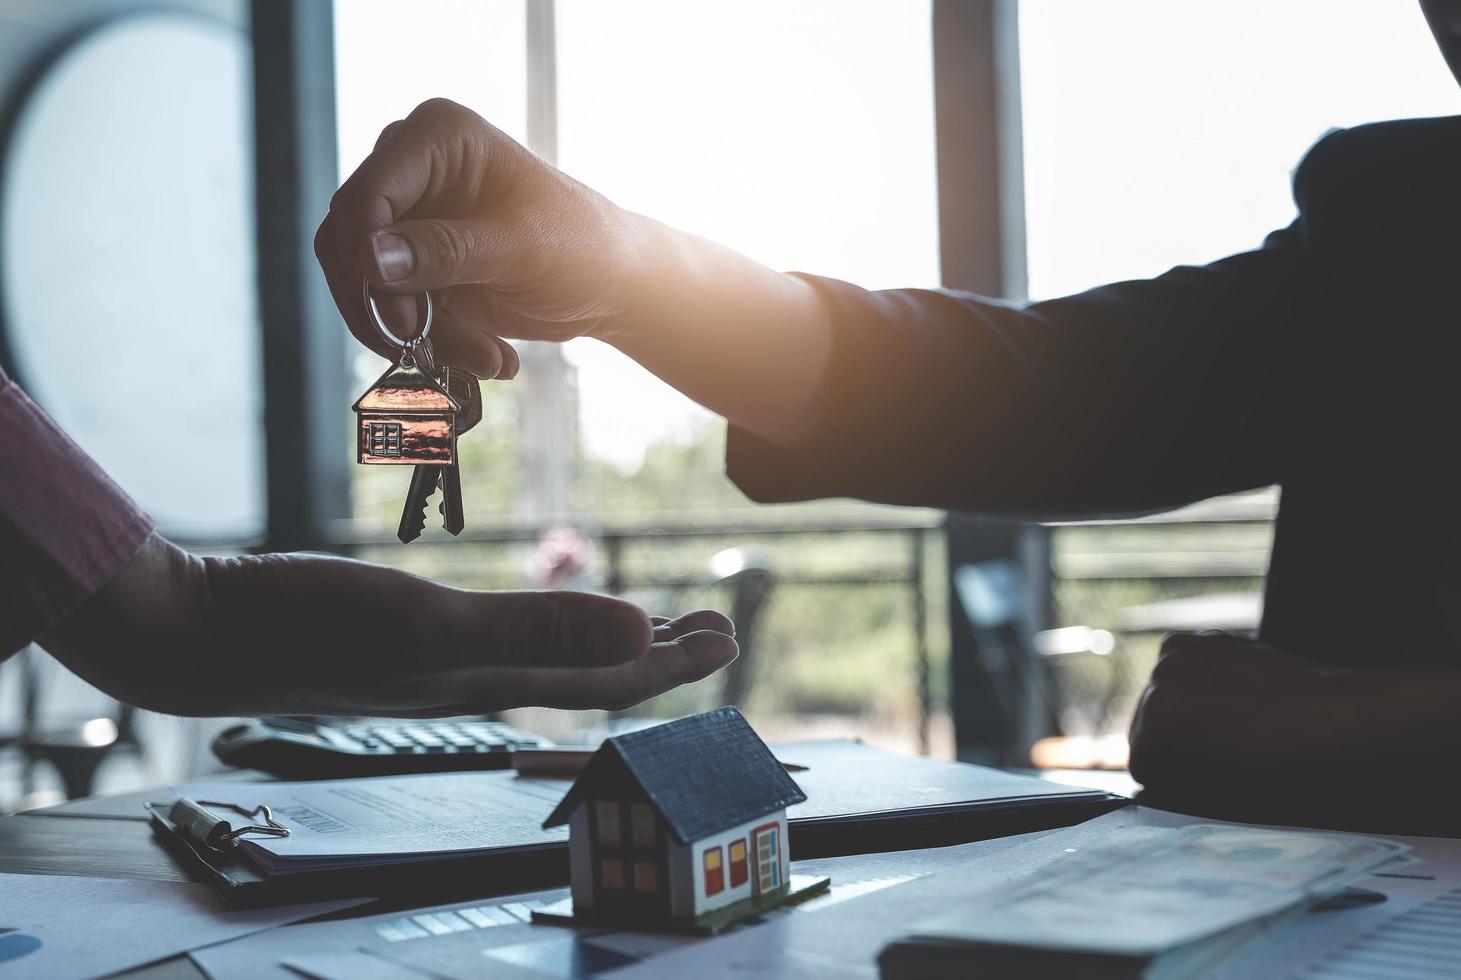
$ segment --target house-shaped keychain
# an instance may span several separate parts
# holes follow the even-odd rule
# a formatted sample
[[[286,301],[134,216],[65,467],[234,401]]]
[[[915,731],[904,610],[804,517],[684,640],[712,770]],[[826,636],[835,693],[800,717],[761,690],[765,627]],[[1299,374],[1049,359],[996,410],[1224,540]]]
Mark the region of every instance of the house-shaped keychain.
[[[462,405],[413,357],[406,356],[377,380],[352,406],[358,417],[357,440],[357,462],[365,464],[427,464],[450,465],[456,462],[456,421]]]
[[[786,808],[807,798],[734,706],[606,739],[543,826],[570,826],[571,901],[535,910],[535,921],[608,922],[652,928],[714,932],[773,907],[826,890],[830,879],[789,874]]]

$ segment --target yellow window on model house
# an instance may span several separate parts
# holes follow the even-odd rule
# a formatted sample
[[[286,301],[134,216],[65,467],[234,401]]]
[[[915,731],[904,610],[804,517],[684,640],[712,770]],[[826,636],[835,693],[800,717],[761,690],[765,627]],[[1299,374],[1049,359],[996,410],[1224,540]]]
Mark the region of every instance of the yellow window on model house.
[[[653,847],[655,843],[655,814],[651,807],[645,804],[631,804],[632,841],[635,847]]]
[[[600,845],[619,846],[621,842],[620,805],[615,801],[596,801],[594,807],[597,840]]]

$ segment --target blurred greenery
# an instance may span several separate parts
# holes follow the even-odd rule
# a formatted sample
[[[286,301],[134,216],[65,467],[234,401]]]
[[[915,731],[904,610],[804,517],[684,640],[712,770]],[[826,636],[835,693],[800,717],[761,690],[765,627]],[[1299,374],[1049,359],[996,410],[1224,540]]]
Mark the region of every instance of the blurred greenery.
[[[1114,632],[1118,642],[1112,655],[1123,682],[1119,705],[1107,722],[1107,731],[1123,731],[1156,658],[1161,634],[1121,632],[1121,611],[1157,602],[1221,594],[1245,594],[1261,592],[1272,540],[1272,523],[1264,521],[1204,524],[1128,523],[1057,528],[1052,539],[1052,559],[1056,574],[1053,586],[1058,625],[1082,625]],[[1248,566],[1251,575],[1197,574],[1216,566],[1223,570]],[[1075,697],[1096,696],[1091,692],[1075,691]]]

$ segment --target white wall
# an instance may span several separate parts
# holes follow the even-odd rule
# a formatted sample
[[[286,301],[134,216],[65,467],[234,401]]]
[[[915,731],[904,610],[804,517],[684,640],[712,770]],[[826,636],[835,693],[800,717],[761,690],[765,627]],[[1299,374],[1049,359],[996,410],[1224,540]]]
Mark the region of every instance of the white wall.
[[[591,853],[591,832],[587,804],[580,804],[573,812],[570,819],[570,861],[571,891],[576,913],[594,908],[594,871]]]
[[[754,895],[755,864],[753,842],[750,838],[753,829],[773,822],[778,824],[780,835],[781,880],[786,882],[789,869],[785,810],[735,827],[695,844],[690,849],[690,884],[694,901],[694,915],[710,911]],[[717,894],[709,896],[704,895],[704,852],[716,846],[721,847],[725,888]],[[739,838],[747,843],[747,880],[739,886],[731,887],[729,844]],[[684,879],[676,878],[677,884]]]

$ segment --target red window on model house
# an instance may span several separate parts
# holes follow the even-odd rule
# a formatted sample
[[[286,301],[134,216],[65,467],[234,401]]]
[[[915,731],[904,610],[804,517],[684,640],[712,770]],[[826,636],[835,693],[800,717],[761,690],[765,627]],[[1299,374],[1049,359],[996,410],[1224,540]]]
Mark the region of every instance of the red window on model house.
[[[730,844],[728,850],[730,886],[734,888],[741,886],[747,881],[748,874],[746,841],[739,839]]]
[[[722,863],[722,851],[720,846],[709,848],[704,852],[703,859],[705,890],[707,896],[713,895],[722,891],[724,887],[724,871]]]

